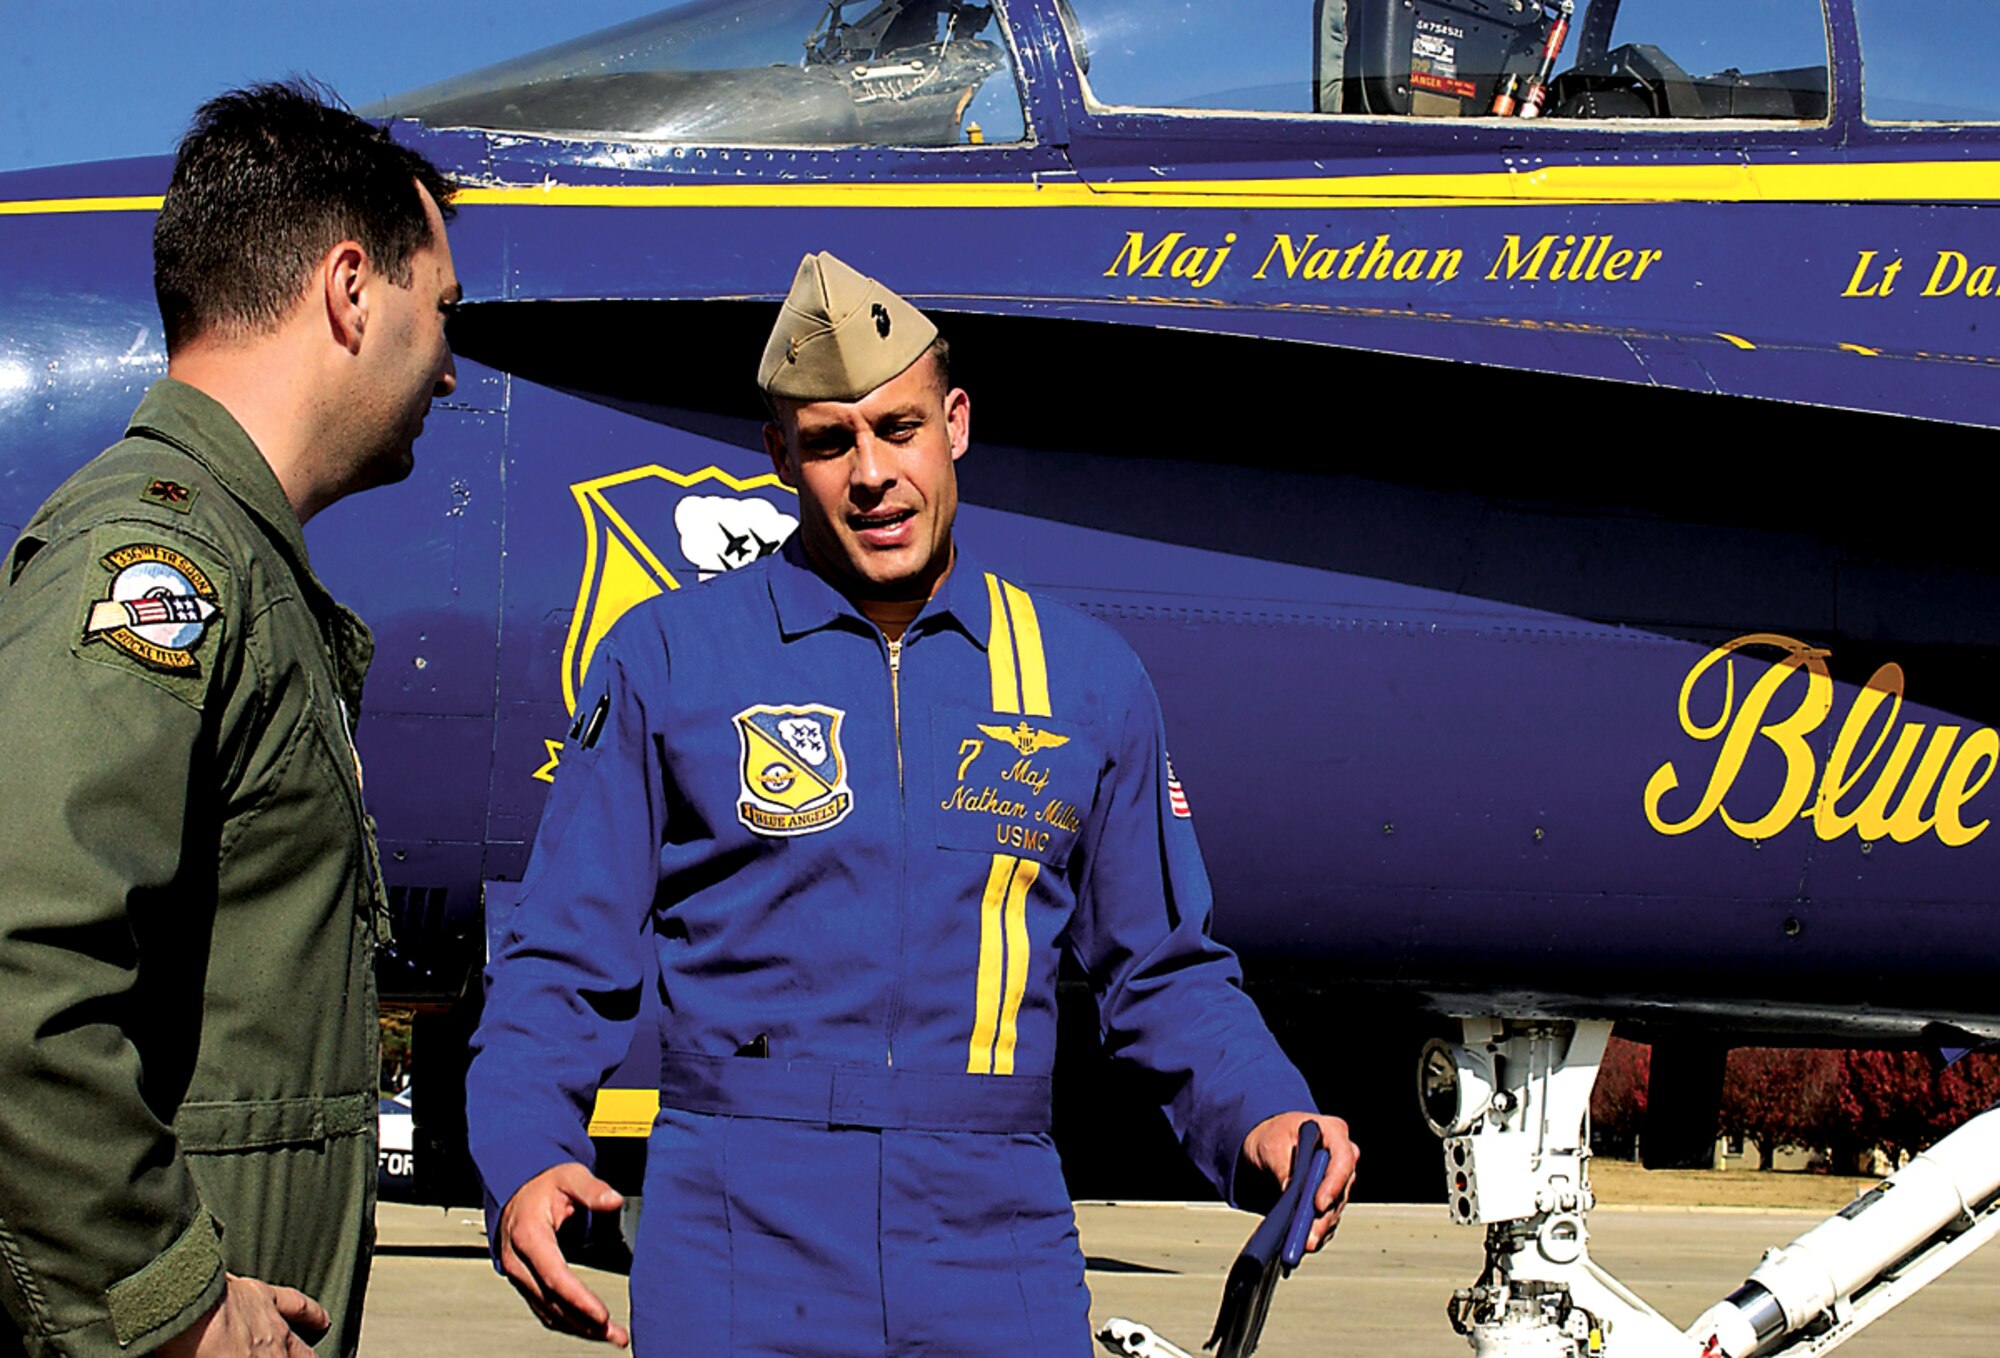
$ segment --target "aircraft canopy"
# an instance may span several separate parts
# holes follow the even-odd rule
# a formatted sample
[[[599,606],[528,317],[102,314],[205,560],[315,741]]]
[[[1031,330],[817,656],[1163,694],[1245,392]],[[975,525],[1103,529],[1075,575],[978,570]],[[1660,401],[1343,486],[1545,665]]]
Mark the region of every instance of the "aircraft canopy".
[[[436,127],[464,127],[593,141],[646,141],[738,145],[887,145],[928,147],[1022,139],[1025,123],[1008,40],[996,7],[953,0],[696,0],[667,10],[386,100],[362,112],[374,117],[408,117]]]

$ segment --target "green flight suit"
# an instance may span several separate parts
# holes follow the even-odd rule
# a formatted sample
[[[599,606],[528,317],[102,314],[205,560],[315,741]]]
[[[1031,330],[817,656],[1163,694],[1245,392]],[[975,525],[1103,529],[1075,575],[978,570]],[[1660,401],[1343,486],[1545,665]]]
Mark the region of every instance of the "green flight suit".
[[[320,1355],[353,1353],[374,1234],[378,1021],[372,962],[382,911],[379,869],[348,728],[374,644],[368,630],[313,577],[298,522],[267,462],[224,408],[171,378],[150,388],[123,439],[76,474],[42,507],[0,567],[0,749],[5,759],[0,840],[0,1351],[79,1358],[145,1352],[186,1328],[221,1296],[223,1270],[301,1288],[334,1317]]]

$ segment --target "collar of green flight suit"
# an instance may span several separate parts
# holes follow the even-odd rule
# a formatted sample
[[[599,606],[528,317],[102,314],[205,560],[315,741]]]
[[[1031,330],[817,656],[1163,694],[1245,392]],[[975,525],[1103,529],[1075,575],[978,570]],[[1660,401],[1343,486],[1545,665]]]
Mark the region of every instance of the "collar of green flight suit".
[[[362,684],[373,653],[373,636],[357,616],[339,604],[314,574],[299,520],[271,466],[242,427],[223,405],[195,387],[172,378],[162,378],[150,387],[128,425],[128,436],[152,437],[170,443],[197,461],[244,507],[282,551],[316,615],[326,626],[342,692],[350,712],[358,712]]]
[[[796,531],[772,559],[767,579],[782,634],[788,639],[850,619],[864,628],[873,628],[856,606],[811,566]],[[983,568],[955,543],[953,567],[912,622],[908,631],[938,630],[945,626],[957,627],[982,651],[987,647],[991,614]]]

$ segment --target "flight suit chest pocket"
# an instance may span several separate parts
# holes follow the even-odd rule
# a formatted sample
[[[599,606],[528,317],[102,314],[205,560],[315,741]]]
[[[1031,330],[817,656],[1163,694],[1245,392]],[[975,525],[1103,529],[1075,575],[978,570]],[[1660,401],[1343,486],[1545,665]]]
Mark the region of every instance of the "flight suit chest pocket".
[[[1095,800],[1103,765],[1103,746],[1088,726],[1049,718],[1006,715],[968,707],[939,706],[932,710],[931,804],[938,847],[986,854],[1003,853],[1036,860],[1054,869],[1064,866]]]

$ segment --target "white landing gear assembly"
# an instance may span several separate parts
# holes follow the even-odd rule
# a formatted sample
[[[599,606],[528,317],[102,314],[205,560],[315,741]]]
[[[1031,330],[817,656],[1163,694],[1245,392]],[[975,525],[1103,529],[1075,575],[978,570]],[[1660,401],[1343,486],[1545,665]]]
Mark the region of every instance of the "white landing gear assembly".
[[[1418,1081],[1425,1117],[1444,1143],[1449,1212],[1456,1223],[1486,1227],[1485,1264],[1477,1283],[1454,1293],[1447,1310],[1452,1325],[1480,1358],[1800,1358],[1832,1351],[2000,1232],[2000,1108],[1978,1115],[1875,1188],[1782,1249],[1771,1249],[1739,1288],[1683,1332],[1589,1258],[1588,1105],[1611,1028],[1608,1022],[1466,1018],[1460,1042],[1434,1041],[1424,1051]],[[1105,1348],[1128,1358],[1186,1358],[1185,1352],[1131,1321],[1112,1320],[1098,1338]],[[1253,1330],[1245,1347],[1224,1345],[1237,1358],[1256,1346]]]
[[[2000,1109],[1975,1117],[1882,1184],[1782,1249],[1770,1250],[1742,1286],[1682,1332],[1589,1259],[1586,1219],[1593,1202],[1587,1171],[1589,1098],[1612,1026],[1605,1022],[1469,1020],[1458,1043],[1432,1042],[1423,1055],[1419,1086],[1426,1119],[1444,1141],[1450,1213],[1461,1224],[1486,1226],[1485,1267],[1476,1285],[1455,1292],[1448,1310],[1452,1324],[1481,1358],[1746,1358],[1824,1353],[1844,1343],[2000,1231]]]

